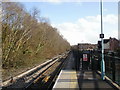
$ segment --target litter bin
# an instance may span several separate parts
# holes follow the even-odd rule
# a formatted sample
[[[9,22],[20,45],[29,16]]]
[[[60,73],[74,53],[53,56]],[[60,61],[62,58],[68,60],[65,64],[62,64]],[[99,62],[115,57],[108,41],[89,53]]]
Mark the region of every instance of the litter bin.
[[[82,69],[84,70],[88,70],[90,62],[90,51],[83,51],[82,56]]]

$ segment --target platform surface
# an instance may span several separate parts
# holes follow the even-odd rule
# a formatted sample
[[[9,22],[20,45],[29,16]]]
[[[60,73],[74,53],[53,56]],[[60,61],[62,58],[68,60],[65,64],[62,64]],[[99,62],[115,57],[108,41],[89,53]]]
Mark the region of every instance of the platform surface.
[[[83,90],[87,89],[96,90],[107,90],[105,89],[109,90],[107,89],[112,90],[117,90],[115,89],[105,81],[102,80],[100,76],[101,75],[99,75],[94,71],[88,70],[84,71],[86,70],[81,70],[78,72],[76,72],[75,67],[74,59],[72,54],[70,54],[70,57],[69,55],[68,60],[65,66],[61,71],[53,87],[53,90],[65,89],[65,88],[74,90],[78,89],[76,90]]]
[[[79,88],[82,90],[83,89],[88,89],[101,90],[115,90],[112,86],[105,81],[102,80],[100,76],[101,75],[99,75],[94,71],[80,71],[78,77]]]
[[[79,88],[77,77],[76,71],[75,68],[74,59],[72,54],[71,54],[68,59],[69,59],[66,64],[65,66],[61,71],[57,79],[53,88],[53,90],[56,88]]]

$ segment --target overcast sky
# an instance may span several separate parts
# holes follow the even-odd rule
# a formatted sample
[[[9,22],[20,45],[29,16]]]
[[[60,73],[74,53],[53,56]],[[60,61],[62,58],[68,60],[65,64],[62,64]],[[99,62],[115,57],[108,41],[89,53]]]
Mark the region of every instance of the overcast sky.
[[[72,45],[80,43],[98,43],[96,42],[101,39],[99,39],[100,30],[101,32],[100,25],[100,3],[98,2],[65,2],[58,0],[49,0],[46,2],[22,2],[27,9],[28,11],[34,7],[38,8],[41,12],[41,16],[43,16],[49,18],[52,26],[57,28],[58,30],[68,42]],[[118,2],[103,2],[103,19],[104,23],[103,24],[103,28],[105,36],[105,38],[113,37],[118,38]]]

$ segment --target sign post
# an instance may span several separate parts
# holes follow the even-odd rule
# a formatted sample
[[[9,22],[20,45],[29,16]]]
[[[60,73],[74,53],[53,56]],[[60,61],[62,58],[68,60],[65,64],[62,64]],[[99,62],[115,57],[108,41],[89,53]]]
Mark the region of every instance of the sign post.
[[[102,0],[101,1],[100,5],[101,9],[101,32],[100,36],[102,45],[102,54],[101,67],[101,74],[102,80],[105,80],[105,68],[104,55],[104,38],[103,40],[104,37],[103,30],[102,17]]]

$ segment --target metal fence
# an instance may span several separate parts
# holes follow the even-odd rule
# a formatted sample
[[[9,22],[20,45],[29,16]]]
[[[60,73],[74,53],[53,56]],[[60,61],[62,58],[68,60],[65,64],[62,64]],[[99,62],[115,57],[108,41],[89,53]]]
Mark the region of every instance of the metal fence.
[[[116,57],[113,55],[114,56],[106,55],[105,56],[105,64],[106,68],[105,66],[106,70],[106,76],[107,76],[114,82],[120,85],[120,58]]]
[[[116,57],[114,54],[108,55],[106,53],[104,57],[105,61],[105,72],[106,76],[110,78],[112,81],[116,83],[120,86],[120,58]],[[101,71],[101,61],[102,57],[101,56],[101,52],[99,51],[91,51],[90,54],[90,60],[91,58],[90,63],[90,69],[95,70]],[[72,51],[74,56],[74,57],[76,61],[75,60],[76,64],[76,70],[79,70],[80,64],[80,59],[83,53],[84,52],[80,52],[79,50],[74,50]]]
[[[106,76],[108,76],[111,80],[119,85],[120,85],[120,58],[116,57],[114,54],[108,55],[106,53],[104,57],[105,61],[105,72]],[[94,67],[92,68],[100,71],[102,70],[100,70],[101,68],[101,57],[102,59],[101,54],[100,52],[93,52],[92,55],[94,66],[93,64]]]

